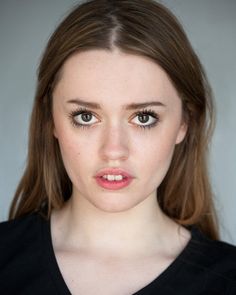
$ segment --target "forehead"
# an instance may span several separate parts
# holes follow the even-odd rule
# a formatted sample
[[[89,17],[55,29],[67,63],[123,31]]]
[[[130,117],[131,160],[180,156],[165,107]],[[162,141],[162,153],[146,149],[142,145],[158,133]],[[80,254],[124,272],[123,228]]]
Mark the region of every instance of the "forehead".
[[[152,101],[156,100],[164,104],[169,103],[173,103],[179,99],[178,93],[172,84],[168,76],[160,66],[150,59],[142,56],[124,53],[119,51],[92,50],[78,53],[69,58],[64,64],[62,70],[60,79],[53,93],[62,99],[69,99],[82,98],[87,101],[96,102],[101,105],[109,103],[114,104],[124,105],[129,103],[138,102]]]

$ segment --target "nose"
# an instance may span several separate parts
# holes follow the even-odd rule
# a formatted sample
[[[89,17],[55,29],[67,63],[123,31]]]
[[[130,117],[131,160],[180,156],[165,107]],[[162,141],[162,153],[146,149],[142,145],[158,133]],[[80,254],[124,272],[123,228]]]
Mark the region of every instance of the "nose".
[[[107,162],[122,161],[126,160],[129,157],[128,139],[127,133],[122,126],[111,126],[109,127],[104,129],[103,132],[100,149],[100,155],[103,160]]]

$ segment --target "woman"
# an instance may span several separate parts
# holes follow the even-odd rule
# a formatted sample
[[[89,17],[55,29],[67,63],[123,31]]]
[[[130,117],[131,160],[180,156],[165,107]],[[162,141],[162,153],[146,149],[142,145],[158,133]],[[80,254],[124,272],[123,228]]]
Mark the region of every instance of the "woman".
[[[0,289],[3,294],[213,294],[236,294],[236,248],[219,240],[218,228],[206,166],[206,155],[213,124],[213,106],[210,88],[201,65],[178,21],[164,6],[150,0],[92,0],[78,6],[62,22],[49,40],[39,68],[37,88],[30,126],[28,162],[12,203],[9,216],[10,221],[1,224]]]

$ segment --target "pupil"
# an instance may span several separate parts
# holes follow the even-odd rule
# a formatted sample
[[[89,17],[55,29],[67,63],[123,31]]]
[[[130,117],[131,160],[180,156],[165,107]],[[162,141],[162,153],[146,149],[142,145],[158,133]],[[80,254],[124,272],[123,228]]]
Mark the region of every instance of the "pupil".
[[[91,119],[91,114],[85,113],[83,114],[82,115],[82,120],[86,122],[89,122]]]
[[[139,119],[141,123],[146,123],[148,120],[149,115],[147,115],[143,114],[145,115],[141,115],[140,114]]]

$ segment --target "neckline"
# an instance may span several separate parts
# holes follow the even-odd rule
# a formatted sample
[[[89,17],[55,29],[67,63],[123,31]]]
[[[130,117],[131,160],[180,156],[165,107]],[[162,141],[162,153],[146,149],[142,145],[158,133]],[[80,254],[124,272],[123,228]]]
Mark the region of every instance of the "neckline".
[[[58,294],[65,295],[70,295],[72,294],[69,289],[63,277],[58,264],[54,250],[52,241],[51,224],[51,217],[47,220],[43,219],[42,228],[43,246],[45,257],[46,255],[46,260],[48,267],[49,272],[52,279],[57,289],[58,293]]]
[[[59,294],[63,295],[72,294],[69,289],[63,277],[57,261],[53,246],[51,228],[51,218],[48,220],[44,220],[42,228],[43,242],[43,246],[44,252],[46,256],[46,260],[51,277],[59,293]],[[198,229],[193,226],[188,228],[190,230],[191,236],[187,244],[176,258],[176,259],[172,261],[168,267],[159,275],[153,280],[142,288],[131,295],[141,295],[151,289],[155,286],[155,288],[159,288],[173,276],[181,267],[194,243],[194,241],[199,233]]]

